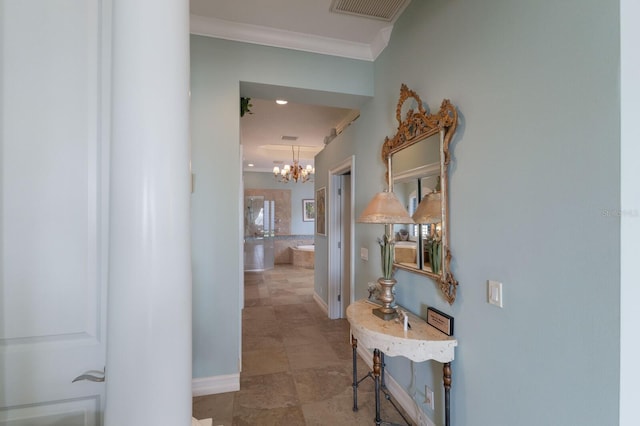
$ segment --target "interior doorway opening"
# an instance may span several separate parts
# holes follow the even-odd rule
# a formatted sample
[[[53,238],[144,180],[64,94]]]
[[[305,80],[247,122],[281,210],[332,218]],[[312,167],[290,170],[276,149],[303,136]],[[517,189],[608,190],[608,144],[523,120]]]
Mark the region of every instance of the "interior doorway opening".
[[[263,182],[275,185],[278,180],[272,171],[277,167],[281,170],[288,165],[293,166],[297,159],[302,167],[313,166],[315,154],[359,117],[361,106],[371,98],[365,96],[288,87],[241,81],[239,95],[251,105],[250,112],[242,117],[240,123],[240,140],[242,155],[240,168],[243,172],[242,189],[247,190],[248,175],[260,174]],[[352,214],[348,212],[338,212],[350,218],[343,222],[349,225],[341,230],[340,243],[346,242],[347,246],[341,247],[341,252],[346,258],[332,261],[327,258],[331,255],[325,247],[330,238],[329,218],[331,213],[327,211],[326,230],[317,235],[314,222],[306,222],[302,216],[304,202],[314,202],[318,179],[325,182],[323,177],[314,176],[308,183],[278,183],[278,188],[292,188],[290,221],[291,235],[282,235],[283,224],[275,212],[274,243],[275,265],[282,263],[279,254],[283,246],[292,242],[284,239],[294,240],[302,234],[311,239],[310,244],[316,243],[315,250],[316,269],[321,267],[320,278],[315,287],[314,298],[323,308],[330,318],[341,318],[351,298],[352,266]],[[311,147],[305,147],[312,140],[306,136],[300,126],[319,119],[321,133],[313,135],[314,144],[320,143],[315,153],[310,153]],[[347,163],[335,172],[342,176],[341,181],[348,180],[352,173],[353,160],[348,159]],[[300,187],[311,187],[311,192],[302,200],[298,200],[293,192]],[[333,272],[338,274],[337,285],[339,289],[335,295],[331,283],[337,282],[328,276]],[[341,298],[339,307],[331,307],[334,296]],[[289,102],[283,106],[275,102],[279,99],[285,99]],[[327,202],[330,196],[328,189],[334,185],[327,182]],[[279,133],[267,134],[266,128],[272,133],[275,129],[282,129]],[[277,125],[280,119],[286,119],[285,126]],[[353,205],[352,197],[348,194],[349,208]],[[256,144],[253,138],[261,138],[263,142]],[[246,238],[244,232],[240,230],[240,238]],[[252,159],[252,152],[261,154]],[[291,158],[292,146],[296,155]],[[259,120],[263,120],[264,126],[258,125]],[[287,110],[283,118],[278,115]],[[240,194],[242,201],[247,194]],[[292,248],[285,248],[289,252],[293,253]],[[303,231],[297,233],[295,226]],[[349,189],[351,184],[343,182]]]
[[[354,180],[355,157],[351,156],[329,170],[329,183],[328,194],[330,208],[328,212],[328,308],[329,319],[346,318],[346,309],[353,300],[354,269],[353,265],[354,251],[353,247],[354,235],[354,210],[355,198],[352,189],[355,185]]]

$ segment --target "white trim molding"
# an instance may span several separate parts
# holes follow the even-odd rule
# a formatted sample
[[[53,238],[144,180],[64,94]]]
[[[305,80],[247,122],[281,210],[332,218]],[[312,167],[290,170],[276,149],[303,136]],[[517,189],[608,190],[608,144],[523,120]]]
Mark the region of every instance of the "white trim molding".
[[[240,374],[230,374],[228,375],[214,376],[202,378],[196,378],[192,379],[192,393],[193,397],[238,391],[240,390]]]
[[[278,29],[264,26],[240,23],[197,15],[190,15],[190,32],[193,34],[229,40],[309,52],[368,61],[374,61],[389,43],[393,25],[381,29],[375,38],[371,43],[362,43]]]
[[[326,302],[319,296],[317,292],[314,291],[313,298],[314,300],[319,306],[323,311],[324,313],[328,315],[328,306]]]

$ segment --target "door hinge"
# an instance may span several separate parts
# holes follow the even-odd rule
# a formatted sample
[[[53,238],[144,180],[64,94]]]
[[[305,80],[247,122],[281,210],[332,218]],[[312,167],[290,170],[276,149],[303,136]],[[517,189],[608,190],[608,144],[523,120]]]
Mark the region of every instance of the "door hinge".
[[[338,295],[338,300],[340,303],[341,299],[341,295]]]
[[[341,192],[342,192],[341,188],[338,188],[338,196],[341,196]]]
[[[337,248],[341,248],[341,242],[338,242],[337,246],[339,247]]]

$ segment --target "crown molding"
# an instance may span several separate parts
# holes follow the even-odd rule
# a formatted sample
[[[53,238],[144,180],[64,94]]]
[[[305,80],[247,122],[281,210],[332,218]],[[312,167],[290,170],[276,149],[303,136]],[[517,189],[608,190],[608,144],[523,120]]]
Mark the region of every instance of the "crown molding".
[[[193,34],[242,42],[336,56],[373,62],[388,44],[393,26],[382,28],[371,44],[354,42],[261,26],[234,22],[196,15],[190,15],[190,32]]]
[[[373,59],[375,60],[378,56],[387,46],[390,40],[393,28],[393,24],[389,26],[381,29],[378,33],[374,39],[371,44],[371,49],[374,55]]]

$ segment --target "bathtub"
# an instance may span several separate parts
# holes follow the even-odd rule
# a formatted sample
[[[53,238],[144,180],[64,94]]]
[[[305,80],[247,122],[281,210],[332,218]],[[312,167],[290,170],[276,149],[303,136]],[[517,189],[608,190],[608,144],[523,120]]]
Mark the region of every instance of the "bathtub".
[[[407,266],[417,267],[416,246],[416,242],[412,241],[397,241],[394,248],[395,262],[403,264]]]
[[[301,267],[309,269],[314,269],[315,260],[314,245],[300,245],[291,248],[292,250],[292,264],[295,266]]]

